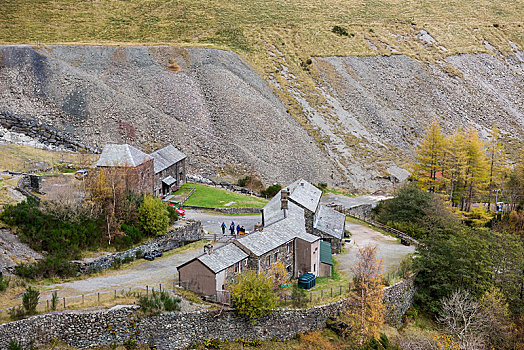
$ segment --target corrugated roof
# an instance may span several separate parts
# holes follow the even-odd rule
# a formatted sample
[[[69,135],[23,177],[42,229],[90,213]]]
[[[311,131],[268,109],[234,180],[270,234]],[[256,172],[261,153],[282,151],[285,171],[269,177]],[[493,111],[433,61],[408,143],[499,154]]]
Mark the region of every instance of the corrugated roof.
[[[322,232],[332,236],[339,239],[342,239],[344,234],[345,221],[346,217],[345,215],[333,209],[323,205],[320,205],[318,212],[315,219],[314,228],[319,230]]]
[[[250,234],[237,239],[236,242],[246,249],[250,251],[256,256],[260,256],[289,242],[296,238],[299,238],[311,243],[319,240],[319,237],[310,234],[305,231],[305,226],[303,213],[303,209],[291,203],[288,217],[272,224],[264,227],[263,231],[256,231]]]
[[[213,271],[215,274],[247,258],[248,254],[230,242],[229,244],[223,246],[216,249],[210,254],[204,254],[196,258],[197,259]]]
[[[96,164],[97,167],[112,166],[122,166],[135,167],[152,158],[145,153],[128,144],[109,144],[111,143],[105,145],[101,155],[99,159]]]
[[[155,174],[169,167],[186,158],[186,155],[177,149],[173,145],[169,144],[168,145],[149,154],[154,158],[154,168]]]
[[[328,264],[332,266],[333,264],[331,248],[331,244],[330,243],[325,241],[321,241],[320,244],[320,262],[323,263]]]

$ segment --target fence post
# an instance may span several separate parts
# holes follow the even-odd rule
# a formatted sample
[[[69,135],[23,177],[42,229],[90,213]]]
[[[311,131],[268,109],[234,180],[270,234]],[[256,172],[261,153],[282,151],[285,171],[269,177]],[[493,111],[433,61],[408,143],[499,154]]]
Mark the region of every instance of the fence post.
[[[333,297],[333,289],[331,286],[331,297]]]
[[[146,284],[146,296],[148,296],[148,287]]]
[[[159,286],[159,290],[161,293],[162,289],[162,285],[160,282]]]
[[[64,309],[66,309],[66,298],[64,297],[63,299]]]
[[[342,286],[340,286],[340,291],[339,295],[343,294],[342,293]]]
[[[82,293],[82,304],[84,304],[84,296]]]
[[[114,299],[116,299],[116,293],[117,295],[116,290],[116,288],[114,291]]]
[[[323,290],[321,290],[321,301],[323,298]]]
[[[49,309],[49,300],[46,300],[46,313]]]
[[[98,303],[100,303],[100,292],[96,293],[98,294]]]
[[[175,292],[175,283],[173,280],[173,292]]]
[[[312,292],[310,292],[310,302],[312,302]]]

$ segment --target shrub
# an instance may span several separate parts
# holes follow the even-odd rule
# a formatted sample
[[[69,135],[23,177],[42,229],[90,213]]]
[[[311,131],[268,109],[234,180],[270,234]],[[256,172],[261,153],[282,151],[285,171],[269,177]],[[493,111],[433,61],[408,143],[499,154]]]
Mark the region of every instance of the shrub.
[[[21,319],[25,317],[25,312],[23,308],[23,307],[19,306],[21,307],[17,307],[10,309],[9,313],[12,320],[17,320]]]
[[[338,35],[343,36],[349,36],[349,35],[346,29],[340,26],[336,25],[332,28],[332,32]]]
[[[255,323],[258,318],[270,312],[276,305],[277,296],[273,290],[273,283],[272,279],[264,274],[260,274],[260,275],[253,271],[249,271],[239,275],[236,282],[230,285],[229,288],[232,298],[234,307],[239,314],[245,316],[251,321]]]
[[[0,292],[2,292],[6,290],[9,286],[10,280],[8,277],[3,277],[3,275],[0,275]]]
[[[158,313],[164,311],[175,311],[180,310],[180,304],[181,299],[177,297],[171,297],[167,291],[157,292],[153,291],[150,295],[143,296],[139,298],[139,303],[141,311],[145,313]]]
[[[221,349],[222,345],[222,343],[220,339],[216,338],[209,338],[205,340],[204,345],[207,349]]]
[[[10,340],[9,344],[9,348],[7,349],[12,350],[23,350],[22,346],[18,344],[18,343],[13,340]]]
[[[51,303],[51,310],[56,310],[58,302],[58,296],[56,291],[55,290],[52,294]]]
[[[26,291],[23,295],[23,301],[22,301],[26,314],[31,315],[36,314],[36,308],[38,304],[40,293],[38,290],[34,289],[30,286],[26,289]]]
[[[169,206],[167,206],[168,213],[169,219],[169,221],[170,225],[171,225],[178,220],[179,216],[178,212],[173,207]]]
[[[147,195],[144,200],[138,211],[139,213],[139,220],[142,231],[149,235],[159,235],[164,234],[167,230],[169,222],[169,213],[166,204],[159,198]]]
[[[267,198],[275,196],[282,188],[281,185],[277,184],[273,184],[262,191],[261,192],[262,195]]]
[[[306,291],[302,288],[299,287],[298,284],[293,284],[291,296],[292,303],[294,307],[298,308],[302,308],[306,306],[307,304],[307,298]]]

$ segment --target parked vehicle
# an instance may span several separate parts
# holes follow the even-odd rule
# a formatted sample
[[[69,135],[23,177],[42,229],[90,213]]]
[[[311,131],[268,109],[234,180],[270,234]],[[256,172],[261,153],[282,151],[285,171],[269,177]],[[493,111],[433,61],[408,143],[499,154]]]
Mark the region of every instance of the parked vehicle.
[[[151,252],[151,255],[156,258],[156,257],[160,257],[164,254],[162,252],[158,250],[155,250]]]
[[[155,257],[154,255],[150,253],[145,253],[143,257],[145,260],[152,261],[156,258]]]
[[[171,201],[167,203],[167,205],[172,207],[177,211],[178,215],[182,217],[185,216],[185,210],[180,208],[179,206],[179,202],[177,201]]]
[[[75,178],[80,179],[81,179],[87,176],[88,174],[88,170],[86,169],[80,169],[75,172]]]

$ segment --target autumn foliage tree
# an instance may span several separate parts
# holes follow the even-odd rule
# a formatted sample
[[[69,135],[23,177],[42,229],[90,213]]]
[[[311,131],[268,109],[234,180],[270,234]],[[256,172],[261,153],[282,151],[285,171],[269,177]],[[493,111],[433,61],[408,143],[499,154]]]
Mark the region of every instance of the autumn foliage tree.
[[[354,275],[353,282],[353,286],[348,299],[348,306],[341,319],[350,326],[347,335],[360,345],[370,339],[379,337],[381,327],[384,323],[385,313],[385,307],[382,301],[384,296],[383,287],[382,262],[377,256],[377,246],[367,246],[360,249],[358,255],[358,260],[352,269]]]

